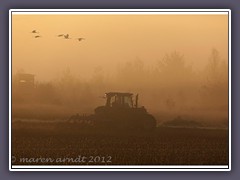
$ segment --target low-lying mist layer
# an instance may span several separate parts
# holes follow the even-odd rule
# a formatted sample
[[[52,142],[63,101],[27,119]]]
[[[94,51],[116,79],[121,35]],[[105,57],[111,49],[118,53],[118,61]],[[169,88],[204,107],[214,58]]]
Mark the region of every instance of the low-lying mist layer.
[[[53,81],[43,82],[35,82],[34,88],[20,88],[17,79],[18,74],[13,75],[12,88],[12,114],[13,118],[41,119],[65,119],[76,113],[83,114],[89,114],[93,113],[96,107],[105,104],[104,93],[112,91],[127,92],[131,92],[135,94],[139,94],[139,100],[140,106],[145,106],[149,113],[153,114],[157,119],[159,124],[169,121],[174,120],[179,116],[181,120],[193,121],[197,121],[203,124],[209,124],[227,125],[228,121],[228,64],[222,60],[217,50],[213,50],[208,62],[203,70],[193,70],[191,66],[187,65],[185,62],[184,56],[179,53],[175,52],[168,54],[154,67],[148,67],[139,58],[131,62],[123,63],[116,69],[115,74],[109,75],[105,72],[104,67],[97,67],[89,80],[83,79],[74,76],[69,69],[63,72],[60,78]]]

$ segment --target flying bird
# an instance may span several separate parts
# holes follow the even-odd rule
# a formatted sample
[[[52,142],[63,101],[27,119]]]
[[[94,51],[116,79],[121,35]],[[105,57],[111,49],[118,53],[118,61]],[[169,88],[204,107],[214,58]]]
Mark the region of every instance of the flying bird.
[[[60,37],[64,36],[64,34],[59,34],[58,37]]]
[[[34,30],[30,33],[39,33],[35,30]]]
[[[79,42],[80,41],[85,40],[85,38],[77,38]]]
[[[42,36],[36,35],[38,36],[34,36],[34,38],[40,38]]]
[[[65,34],[67,35],[64,35],[65,40],[66,39],[70,39],[69,36],[69,34]]]

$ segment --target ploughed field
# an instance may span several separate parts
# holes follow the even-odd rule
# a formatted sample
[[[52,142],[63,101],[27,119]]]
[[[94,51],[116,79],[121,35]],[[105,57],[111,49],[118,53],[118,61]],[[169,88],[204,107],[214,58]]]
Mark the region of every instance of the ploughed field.
[[[140,130],[120,130],[98,129],[88,125],[84,125],[76,123],[58,122],[27,122],[14,122],[12,125],[12,161],[13,165],[228,165],[228,130],[220,129],[179,128],[162,127],[158,127],[155,131],[147,132]]]

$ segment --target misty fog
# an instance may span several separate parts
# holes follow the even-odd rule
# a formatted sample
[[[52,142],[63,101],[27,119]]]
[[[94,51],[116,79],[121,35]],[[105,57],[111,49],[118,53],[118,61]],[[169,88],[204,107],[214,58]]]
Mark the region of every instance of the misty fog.
[[[178,118],[191,121],[198,121],[208,125],[215,124],[227,126],[228,118],[228,14],[116,14],[100,14],[12,14],[12,115],[14,119],[45,119],[49,120],[60,119],[67,119],[74,114],[93,114],[95,108],[105,104],[104,93],[113,91],[139,94],[139,105],[145,107],[147,111],[155,116],[159,124]],[[29,84],[19,77],[25,74],[31,82]]]
[[[187,61],[184,54],[176,51],[165,54],[161,60],[157,60],[151,66],[147,66],[141,58],[136,58],[131,61],[119,63],[119,66],[113,68],[115,72],[111,74],[102,66],[92,67],[92,74],[89,78],[85,78],[75,75],[68,67],[63,71],[60,76],[47,81],[39,81],[37,73],[35,76],[34,88],[20,88],[17,79],[19,74],[28,72],[20,70],[12,76],[12,98],[13,118],[44,119],[67,119],[72,115],[77,113],[82,114],[93,114],[95,108],[105,104],[104,93],[113,91],[122,92],[131,92],[135,94],[139,94],[139,100],[140,106],[144,106],[148,112],[155,116],[159,124],[166,121],[171,120],[179,116],[185,119],[199,121],[210,124],[218,123],[219,124],[228,122],[228,65],[225,60],[221,57],[221,53],[215,49],[209,50],[207,62],[202,70],[195,70]]]

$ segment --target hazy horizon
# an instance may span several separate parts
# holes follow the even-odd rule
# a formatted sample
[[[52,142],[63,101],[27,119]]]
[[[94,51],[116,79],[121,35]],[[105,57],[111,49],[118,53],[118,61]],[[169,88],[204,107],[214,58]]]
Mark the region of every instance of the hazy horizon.
[[[109,91],[130,92],[140,95],[139,105],[144,106],[154,115],[159,122],[172,119],[181,116],[191,120],[227,122],[228,116],[228,15],[141,15],[79,15],[32,15],[12,15],[12,66],[14,75],[22,69],[27,73],[34,74],[36,84],[29,82],[31,88],[22,89],[18,79],[13,76],[13,117],[46,118],[52,119],[69,117],[72,113],[91,113],[97,106],[104,105],[104,101],[98,97]]]
[[[31,73],[36,75],[36,79],[40,81],[48,81],[57,78],[68,68],[75,76],[88,79],[94,72],[96,68],[101,68],[107,74],[111,76],[115,73],[115,69],[124,64],[139,59],[150,69],[155,67],[160,60],[167,54],[177,51],[183,54],[187,65],[192,66],[195,71],[203,69],[206,65],[213,48],[217,49],[220,53],[222,59],[227,63],[228,57],[228,15],[12,15],[12,58],[13,74],[22,69],[27,73]],[[69,34],[71,39],[65,39],[56,36],[60,34]],[[34,38],[33,30],[37,30],[42,37],[38,38]],[[86,39],[78,42],[79,36]]]

